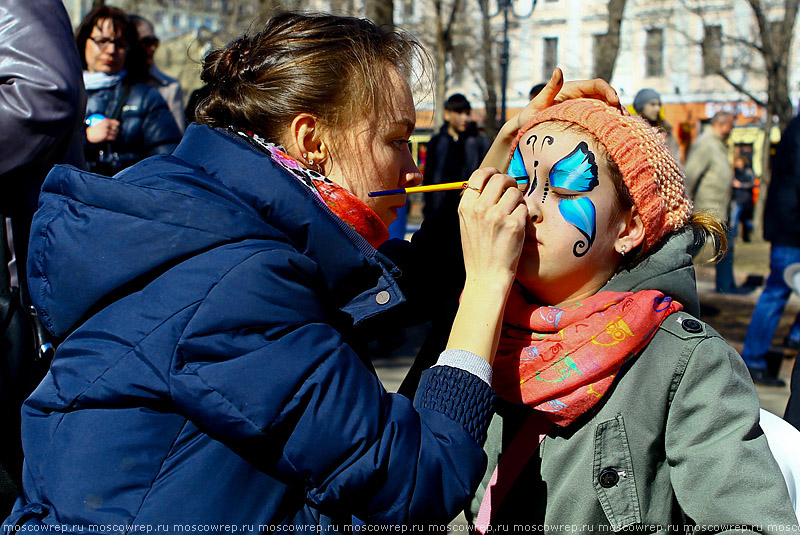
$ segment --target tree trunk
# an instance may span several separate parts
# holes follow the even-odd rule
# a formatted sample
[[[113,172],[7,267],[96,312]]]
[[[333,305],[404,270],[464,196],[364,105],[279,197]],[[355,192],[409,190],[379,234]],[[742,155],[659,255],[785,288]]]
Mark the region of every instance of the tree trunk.
[[[599,48],[596,55],[597,63],[594,67],[594,77],[610,81],[613,74],[620,44],[620,31],[623,13],[625,8],[626,0],[609,0],[608,5],[608,32],[602,37],[601,37],[598,44]]]
[[[379,26],[386,26],[393,27],[393,0],[365,0],[365,16]]]
[[[447,60],[453,52],[453,28],[457,14],[460,9],[462,0],[454,0],[449,13],[447,22],[445,23],[443,11],[443,0],[435,0],[434,4],[435,10],[435,24],[436,38],[434,54],[435,70],[435,92],[434,125],[437,126],[443,123],[443,114],[447,88]]]
[[[782,134],[793,115],[793,109],[789,93],[788,80],[789,82],[788,68],[791,42],[798,11],[798,0],[784,0],[784,17],[781,22],[769,23],[760,0],[748,0],[758,26],[761,43],[760,49],[766,69],[767,87],[766,117],[764,125],[765,137],[763,143],[762,172],[759,197],[754,210],[755,235],[760,238],[762,234],[761,229],[771,170],[770,152],[771,146],[771,131],[773,123],[773,117],[777,117],[777,124]]]
[[[484,125],[486,135],[491,138],[495,137],[499,128],[500,124],[498,120],[497,103],[497,82],[495,68],[496,61],[493,52],[493,44],[492,39],[493,33],[491,29],[488,0],[478,0],[480,5],[482,17],[482,35],[481,42],[482,46],[484,95],[486,114]]]

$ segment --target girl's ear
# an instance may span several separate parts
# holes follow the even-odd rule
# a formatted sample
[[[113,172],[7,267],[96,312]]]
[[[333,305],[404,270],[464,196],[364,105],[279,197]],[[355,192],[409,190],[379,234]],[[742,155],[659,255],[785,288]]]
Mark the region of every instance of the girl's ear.
[[[306,113],[300,113],[293,119],[287,134],[288,141],[285,147],[289,155],[298,161],[310,167],[316,168],[329,157],[328,150],[322,139],[322,127],[320,121],[313,115]]]
[[[634,206],[624,220],[622,228],[616,242],[615,247],[617,251],[621,253],[631,251],[640,245],[644,241],[645,235],[645,229],[640,215]]]

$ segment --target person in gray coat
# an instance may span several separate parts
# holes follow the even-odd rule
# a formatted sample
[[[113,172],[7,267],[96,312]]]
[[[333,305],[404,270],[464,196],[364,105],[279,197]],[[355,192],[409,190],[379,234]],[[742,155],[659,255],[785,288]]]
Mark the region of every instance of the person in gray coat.
[[[579,99],[542,110],[518,134],[508,174],[531,177],[525,195],[529,218],[515,284],[508,298],[491,383],[501,400],[485,442],[489,467],[468,514],[477,531],[681,531],[686,533],[736,531],[775,533],[800,530],[783,476],[759,427],[759,399],[742,359],[712,328],[695,318],[699,311],[691,254],[695,231],[712,237],[723,247],[725,236],[721,221],[706,213],[694,213],[685,191],[683,173],[656,131],[640,118],[627,116],[601,103]]]
[[[734,124],[734,116],[727,112],[718,112],[711,119],[710,124],[693,144],[688,155],[685,167],[686,181],[686,188],[694,202],[695,210],[710,213],[727,224],[729,217],[729,207],[733,189],[733,169],[728,156],[726,143]],[[733,270],[734,252],[732,239],[729,239],[727,252],[716,265],[716,290],[722,293],[737,293]]]

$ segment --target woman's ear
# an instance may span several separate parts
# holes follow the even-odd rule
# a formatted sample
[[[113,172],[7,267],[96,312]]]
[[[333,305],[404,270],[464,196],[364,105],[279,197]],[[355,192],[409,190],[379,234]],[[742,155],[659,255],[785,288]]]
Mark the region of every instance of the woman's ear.
[[[288,135],[289,139],[286,145],[286,149],[290,156],[309,167],[317,169],[329,156],[327,147],[322,138],[322,125],[318,118],[308,113],[301,113],[294,118],[290,126]]]
[[[622,227],[616,243],[616,248],[618,252],[631,251],[640,245],[644,241],[645,235],[645,230],[642,219],[635,207],[633,207],[628,215],[624,218]]]

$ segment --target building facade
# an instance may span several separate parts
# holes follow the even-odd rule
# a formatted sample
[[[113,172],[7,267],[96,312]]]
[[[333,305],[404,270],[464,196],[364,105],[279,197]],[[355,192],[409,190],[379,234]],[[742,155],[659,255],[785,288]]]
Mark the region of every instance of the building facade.
[[[687,146],[700,130],[701,124],[719,110],[732,111],[737,117],[737,127],[756,127],[764,123],[764,110],[715,73],[721,68],[733,80],[762,100],[766,97],[766,76],[761,58],[752,45],[759,43],[755,17],[747,0],[627,0],[622,19],[620,47],[611,84],[618,92],[624,104],[631,105],[636,94],[641,88],[653,88],[661,94],[666,119],[675,129],[675,134]],[[555,66],[561,67],[567,79],[592,79],[598,48],[598,38],[608,30],[607,0],[518,0],[512,0],[513,11],[523,17],[510,16],[507,96],[509,115],[527,104],[529,90],[535,84],[546,81]],[[406,24],[413,33],[431,32],[422,28],[425,9],[433,9],[431,0],[403,0],[401,11],[395,13],[400,25]],[[448,84],[447,93],[462,92],[479,108],[484,99],[483,87],[470,76],[455,75]],[[795,41],[790,57],[789,86],[792,102],[797,102],[800,95],[800,69],[794,68],[798,63],[798,45]],[[478,42],[481,24],[481,13],[468,2],[466,17],[471,28],[463,38]],[[767,19],[773,24],[784,18],[783,1],[764,0]],[[503,16],[499,14],[490,21],[497,47],[501,47]],[[755,139],[749,134],[743,142],[754,143]],[[490,8],[499,11],[491,0]]]

